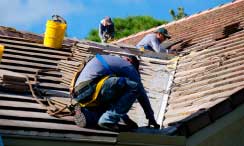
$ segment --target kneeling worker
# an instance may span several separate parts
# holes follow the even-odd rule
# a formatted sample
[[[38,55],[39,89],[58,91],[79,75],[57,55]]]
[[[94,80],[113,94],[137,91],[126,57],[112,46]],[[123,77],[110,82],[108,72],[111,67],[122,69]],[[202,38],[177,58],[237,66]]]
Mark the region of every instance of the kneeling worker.
[[[137,48],[142,50],[143,51],[144,49],[153,51],[158,53],[163,52],[168,53],[168,50],[167,50],[161,46],[160,45],[161,43],[167,39],[171,38],[168,33],[168,31],[164,28],[159,28],[159,29],[155,31],[155,32],[151,34],[147,34],[136,46]]]
[[[115,31],[114,24],[112,21],[112,19],[108,16],[107,16],[103,19],[102,19],[99,25],[99,36],[101,40],[102,43],[107,43],[109,41],[113,40],[114,38]]]
[[[89,111],[89,109],[99,109],[101,115],[97,114],[92,121],[96,121],[98,126],[104,129],[115,131],[121,131],[121,124],[118,123],[122,120],[128,126],[127,129],[137,128],[137,124],[129,118],[127,114],[132,105],[135,101],[137,99],[141,105],[145,113],[146,117],[149,121],[149,125],[155,128],[159,128],[159,126],[156,122],[152,108],[143,86],[141,80],[138,69],[139,69],[139,62],[135,56],[123,57],[107,55],[99,55],[99,54],[88,62],[80,74],[76,82],[75,93],[75,98],[80,105],[77,111],[77,105],[76,107],[75,122],[81,127],[87,126],[84,123],[84,116],[89,118],[89,114],[88,116],[81,115]],[[94,99],[94,92],[98,95],[96,99]],[[100,87],[100,91],[96,90]]]

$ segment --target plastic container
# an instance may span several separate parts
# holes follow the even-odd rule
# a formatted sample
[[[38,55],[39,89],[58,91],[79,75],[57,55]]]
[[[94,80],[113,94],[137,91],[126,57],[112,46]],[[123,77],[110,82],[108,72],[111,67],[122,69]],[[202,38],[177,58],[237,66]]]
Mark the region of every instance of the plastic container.
[[[1,64],[1,60],[4,52],[4,46],[2,45],[0,45],[0,62]]]
[[[65,32],[67,25],[64,23],[56,22],[52,20],[48,20],[46,24],[46,28],[44,40],[44,46],[52,48],[62,48],[62,43],[64,38]]]

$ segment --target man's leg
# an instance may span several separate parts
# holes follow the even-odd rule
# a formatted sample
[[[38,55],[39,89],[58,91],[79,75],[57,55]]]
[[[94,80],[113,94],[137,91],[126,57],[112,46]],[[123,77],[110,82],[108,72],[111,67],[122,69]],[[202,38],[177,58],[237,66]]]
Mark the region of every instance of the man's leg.
[[[75,122],[77,126],[82,127],[93,128],[97,127],[97,123],[102,113],[100,111],[96,111],[92,110],[82,107],[78,104],[76,104],[74,110],[75,113],[74,118],[74,122]]]
[[[104,103],[111,101],[112,101],[108,108],[108,109],[100,118],[98,122],[98,124],[100,127],[115,131],[120,130],[116,126],[120,120],[121,119],[125,116],[135,101],[137,96],[138,96],[138,85],[136,82],[132,81],[127,78],[117,77],[111,77],[105,82],[101,92],[101,100],[102,100],[106,101]]]

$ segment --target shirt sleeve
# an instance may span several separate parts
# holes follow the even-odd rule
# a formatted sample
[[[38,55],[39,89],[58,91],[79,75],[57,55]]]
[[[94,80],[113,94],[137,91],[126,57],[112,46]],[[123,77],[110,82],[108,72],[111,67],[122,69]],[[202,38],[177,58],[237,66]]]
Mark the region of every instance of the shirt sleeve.
[[[160,42],[155,38],[154,37],[151,41],[152,47],[155,52],[159,53],[161,50],[160,46]]]
[[[100,22],[99,27],[99,36],[102,40],[103,37],[103,34],[102,25]]]
[[[147,119],[154,119],[154,113],[152,107],[150,103],[149,98],[147,95],[142,83],[140,82],[139,86],[140,94],[137,99],[140,104],[141,105],[143,109]]]
[[[160,52],[168,53],[168,50],[166,49],[164,49],[166,48],[160,45],[159,48],[160,46]]]
[[[123,69],[125,72],[125,73],[129,79],[138,83],[139,87],[139,91],[140,95],[137,98],[138,101],[142,107],[147,119],[154,119],[154,113],[150,103],[149,98],[147,95],[142,83],[141,80],[140,74],[135,70],[133,66],[129,67],[127,67]]]

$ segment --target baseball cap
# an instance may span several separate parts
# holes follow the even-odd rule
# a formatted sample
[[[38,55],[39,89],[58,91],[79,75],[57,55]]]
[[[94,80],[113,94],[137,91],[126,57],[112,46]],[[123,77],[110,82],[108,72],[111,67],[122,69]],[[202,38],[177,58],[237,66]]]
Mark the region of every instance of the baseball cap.
[[[155,31],[155,32],[163,34],[164,36],[170,39],[171,37],[168,33],[167,29],[163,28],[160,28]]]

